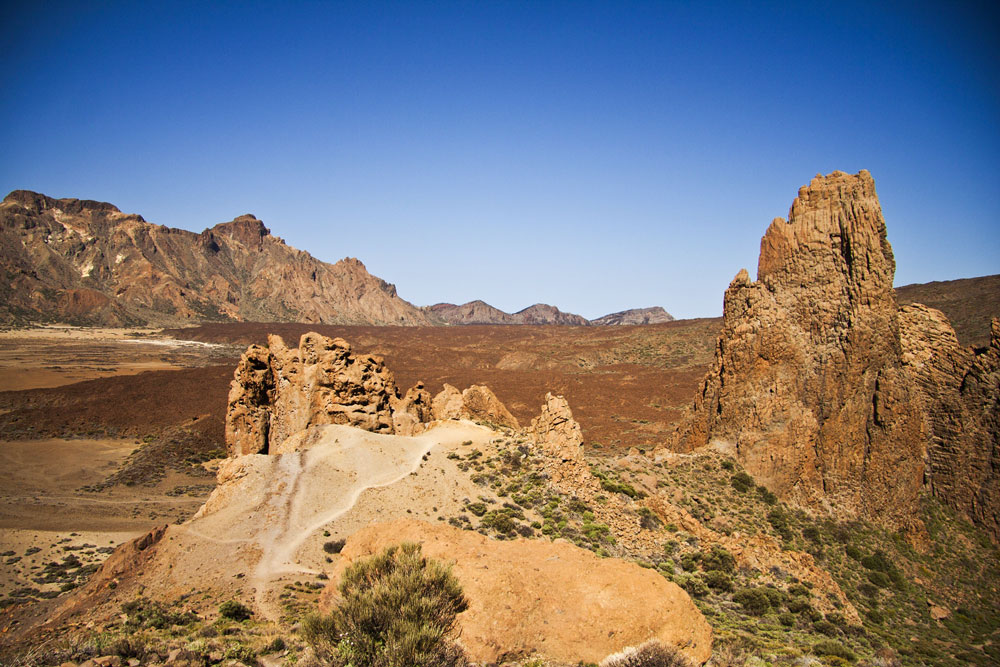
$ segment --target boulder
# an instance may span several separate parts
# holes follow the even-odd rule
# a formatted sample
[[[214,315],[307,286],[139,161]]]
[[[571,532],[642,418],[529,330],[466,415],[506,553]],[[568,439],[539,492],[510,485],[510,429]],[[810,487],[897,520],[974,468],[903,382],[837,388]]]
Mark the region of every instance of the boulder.
[[[455,419],[466,419],[509,428],[519,428],[518,421],[486,385],[474,385],[461,392],[452,385],[445,383],[442,391],[435,396],[432,402],[431,413],[434,419],[442,420]]]
[[[423,555],[449,563],[469,602],[468,609],[457,616],[458,640],[472,662],[497,663],[507,656],[539,654],[561,663],[597,662],[610,654],[654,638],[675,647],[699,664],[711,657],[712,629],[684,590],[653,571],[615,558],[603,558],[562,540],[551,542],[534,540],[494,541],[474,532],[409,519],[369,525],[349,537],[320,604],[326,610],[336,603],[338,583],[346,567],[359,559],[379,553],[388,546],[406,542],[421,543]]]

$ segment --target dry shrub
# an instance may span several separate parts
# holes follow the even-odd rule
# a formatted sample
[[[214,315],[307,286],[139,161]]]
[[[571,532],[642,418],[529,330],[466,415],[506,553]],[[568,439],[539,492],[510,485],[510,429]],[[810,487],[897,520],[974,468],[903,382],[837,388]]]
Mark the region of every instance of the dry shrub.
[[[635,647],[629,647],[619,653],[610,655],[600,663],[600,667],[691,667],[691,662],[675,648],[667,646],[658,640],[654,639]]]

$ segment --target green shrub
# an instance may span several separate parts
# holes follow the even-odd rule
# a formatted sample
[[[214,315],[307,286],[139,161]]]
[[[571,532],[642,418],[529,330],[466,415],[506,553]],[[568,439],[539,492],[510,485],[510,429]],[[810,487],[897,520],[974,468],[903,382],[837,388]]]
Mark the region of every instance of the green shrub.
[[[856,561],[860,561],[862,557],[860,550],[854,545],[849,544],[845,546],[845,551],[846,555]]]
[[[766,592],[760,588],[742,588],[733,595],[733,600],[742,606],[746,612],[757,616],[761,616],[767,613],[771,608],[771,604],[768,596]]]
[[[714,545],[708,554],[702,556],[702,567],[706,570],[715,570],[726,573],[731,573],[735,571],[735,560],[731,553],[720,545]]]
[[[826,620],[819,620],[813,623],[813,629],[818,632],[832,637],[837,636],[840,634],[839,630],[836,625]]]
[[[482,517],[486,513],[487,509],[485,503],[481,502],[477,502],[475,503],[471,503],[465,507],[476,516]]]
[[[732,476],[730,482],[733,488],[741,493],[745,493],[755,486],[753,478],[746,472],[742,471]]]
[[[711,588],[722,591],[729,591],[733,590],[733,581],[730,575],[724,572],[717,570],[710,570],[703,575],[705,583]]]
[[[237,601],[233,600],[229,600],[221,604],[219,608],[219,614],[224,618],[237,621],[243,621],[248,619],[252,616],[252,611],[248,607]]]
[[[849,649],[838,642],[830,640],[822,640],[813,646],[812,652],[816,655],[822,657],[831,656],[841,658],[849,662],[854,662],[856,658],[855,654]]]
[[[796,621],[796,617],[793,613],[789,612],[783,612],[778,615],[778,619],[781,624],[786,627],[791,627],[795,625]]]
[[[691,576],[682,581],[681,585],[689,594],[695,597],[703,597],[709,593],[708,587],[703,579],[698,576]]]
[[[399,665],[458,666],[467,664],[464,656],[448,637],[454,626],[456,615],[468,607],[457,581],[445,565],[422,556],[419,544],[405,543],[387,548],[379,554],[356,562],[345,570],[339,586],[340,600],[336,608],[326,617],[312,615],[303,620],[303,635],[319,652],[334,656],[340,662],[358,667],[389,667]]]

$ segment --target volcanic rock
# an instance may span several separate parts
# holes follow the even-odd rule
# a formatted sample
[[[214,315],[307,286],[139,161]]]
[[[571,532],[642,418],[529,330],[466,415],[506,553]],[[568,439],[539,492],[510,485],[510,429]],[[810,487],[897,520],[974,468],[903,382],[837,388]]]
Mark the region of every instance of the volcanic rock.
[[[904,363],[916,381],[927,424],[928,440],[928,464],[927,481],[934,495],[986,528],[995,542],[1000,542],[1000,320],[993,319],[990,346],[984,349],[962,348],[948,320],[941,312],[920,304],[901,307],[900,315]]]
[[[434,419],[442,420],[455,419],[467,419],[510,428],[520,428],[518,421],[486,385],[474,385],[461,392],[452,385],[445,383],[442,391],[433,398],[431,412]]]
[[[701,664],[711,656],[712,633],[710,626],[685,592],[653,571],[619,559],[601,557],[562,540],[551,542],[533,540],[493,541],[482,535],[445,525],[434,525],[414,520],[402,520],[369,525],[349,537],[320,604],[327,609],[336,602],[338,581],[349,564],[401,542],[421,543],[423,555],[453,564],[452,570],[470,604],[457,618],[459,641],[472,662],[499,663],[504,655],[530,655],[536,652],[557,663],[596,662],[615,651],[656,638]]]
[[[547,393],[539,416],[532,420],[530,429],[536,443],[545,449],[551,455],[559,457],[562,461],[582,460],[583,435],[579,424],[574,420],[568,403],[564,397]]]
[[[231,385],[226,422],[226,442],[231,455],[266,453],[293,434],[318,424],[337,424],[354,426],[373,432],[394,433],[392,403],[398,398],[393,376],[379,357],[352,354],[350,345],[341,338],[331,339],[316,333],[302,335],[298,349],[289,349],[279,335],[269,335],[267,349],[252,345],[242,356]]]
[[[517,420],[487,386],[475,385],[462,392],[447,383],[433,401],[421,382],[400,397],[394,378],[380,357],[352,353],[350,345],[341,338],[329,338],[311,331],[301,337],[298,348],[289,348],[280,336],[270,334],[267,347],[252,345],[243,353],[231,383],[226,418],[226,444],[231,456],[274,452],[288,438],[313,426],[327,424],[349,425],[378,433],[416,436],[432,420],[466,419],[509,428],[520,428]]]
[[[855,176],[839,172],[814,178],[794,200],[788,221],[775,218],[762,239],[757,282],[752,282],[745,270],[740,271],[725,293],[723,329],[718,339],[715,361],[669,447],[676,451],[688,451],[713,441],[735,448],[736,455],[747,471],[781,497],[810,506],[868,518],[893,526],[908,525],[922,485],[925,428],[916,388],[903,365],[898,310],[892,288],[894,260],[871,174],[863,170]]]
[[[394,286],[370,275],[359,260],[348,258],[331,265],[287,245],[250,214],[196,233],[148,223],[141,216],[124,214],[109,203],[54,198],[28,191],[14,191],[0,203],[0,266],[8,277],[0,299],[0,321],[18,322],[40,320],[119,326],[142,324],[176,325],[198,321],[254,320],[354,324],[430,324],[432,320],[426,313],[398,297]]]
[[[431,407],[432,398],[426,390],[422,382],[418,382],[413,388],[409,389],[403,397],[392,401],[392,416],[394,432],[398,435],[415,435],[423,431],[425,424],[433,419]]]

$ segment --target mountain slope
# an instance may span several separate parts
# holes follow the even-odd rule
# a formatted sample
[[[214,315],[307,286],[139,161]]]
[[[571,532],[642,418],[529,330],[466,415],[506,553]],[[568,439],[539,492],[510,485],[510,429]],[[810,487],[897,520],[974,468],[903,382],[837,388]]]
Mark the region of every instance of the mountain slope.
[[[426,313],[398,297],[394,286],[368,273],[361,262],[351,257],[330,265],[287,245],[250,214],[197,233],[147,223],[141,216],[125,214],[109,203],[70,199],[55,199],[29,191],[13,191],[0,205],[0,266],[6,279],[0,287],[0,321],[17,322],[36,320],[110,325],[157,324],[234,320],[411,325],[432,323]]]
[[[502,311],[480,300],[476,300],[462,305],[440,303],[423,309],[434,317],[448,324],[516,324],[585,326],[590,323],[587,319],[579,315],[564,312],[553,306],[546,304],[535,304],[513,314]]]
[[[634,325],[653,324],[665,322],[674,321],[675,318],[659,306],[654,307],[631,309],[609,314],[590,321],[594,325]]]

